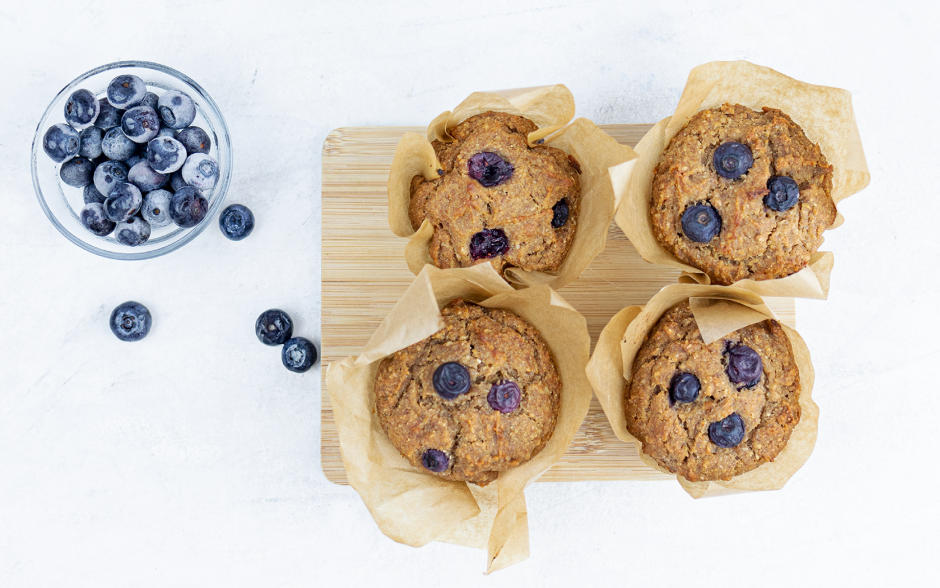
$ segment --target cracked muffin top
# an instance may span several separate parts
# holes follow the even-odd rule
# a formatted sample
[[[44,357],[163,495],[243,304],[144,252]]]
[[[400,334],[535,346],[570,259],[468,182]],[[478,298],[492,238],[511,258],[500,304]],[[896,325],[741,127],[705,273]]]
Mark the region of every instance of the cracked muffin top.
[[[806,267],[823,240],[822,234],[836,219],[836,208],[831,197],[832,169],[819,147],[808,139],[800,127],[781,111],[765,107],[760,113],[740,105],[725,104],[719,108],[704,110],[696,114],[670,142],[653,174],[650,210],[654,235],[658,242],[678,259],[705,272],[715,284],[727,285],[743,279],[764,280],[785,277]]]
[[[489,261],[502,276],[507,266],[532,271],[555,271],[561,266],[571,246],[577,226],[581,200],[579,163],[561,149],[542,145],[529,146],[527,136],[539,128],[533,122],[521,116],[488,111],[469,118],[450,130],[453,142],[432,141],[432,145],[442,165],[441,177],[428,182],[421,174],[412,178],[409,218],[416,231],[427,218],[434,229],[428,253],[438,268],[466,267]]]
[[[513,312],[485,308],[456,299],[440,311],[445,325],[441,331],[384,359],[378,368],[374,390],[378,420],[392,443],[413,466],[448,480],[471,482],[483,486],[496,479],[499,471],[523,464],[539,453],[551,437],[557,419],[562,383],[549,349],[537,330]]]
[[[705,346],[688,302],[684,301],[667,311],[647,335],[634,361],[631,381],[626,385],[625,414],[628,431],[643,443],[643,451],[662,467],[691,481],[729,480],[774,459],[786,445],[794,428],[800,419],[800,377],[789,340],[779,323],[769,319],[743,328]]]

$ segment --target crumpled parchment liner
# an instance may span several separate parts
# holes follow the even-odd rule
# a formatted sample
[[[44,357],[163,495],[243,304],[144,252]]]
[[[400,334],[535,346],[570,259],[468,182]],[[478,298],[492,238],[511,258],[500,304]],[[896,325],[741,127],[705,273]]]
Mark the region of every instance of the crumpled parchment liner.
[[[800,82],[768,68],[741,61],[708,63],[692,69],[674,116],[659,121],[635,147],[639,157],[634,166],[614,166],[610,171],[616,202],[615,221],[646,261],[678,268],[686,272],[687,281],[708,285],[711,281],[703,272],[680,261],[662,247],[654,237],[649,211],[653,171],[670,141],[695,113],[727,103],[737,103],[758,111],[764,106],[779,108],[800,125],[809,139],[818,144],[833,169],[832,199],[836,204],[866,187],[870,178],[848,91]],[[825,299],[828,294],[829,278],[833,263],[832,253],[817,252],[809,266],[785,278],[759,281],[743,280],[731,285],[750,290],[763,296]],[[839,226],[844,221],[840,213],[831,228]]]
[[[526,116],[540,127],[528,137],[530,145],[543,138],[545,144],[561,149],[578,160],[582,171],[580,178],[582,202],[577,231],[566,259],[556,272],[530,272],[511,267],[506,272],[506,278],[517,288],[542,284],[558,289],[575,280],[605,246],[608,227],[614,215],[614,193],[608,177],[608,168],[620,164],[631,166],[638,156],[631,148],[620,144],[587,119],[580,118],[565,126],[575,113],[574,98],[564,85],[495,92],[479,92],[472,94],[452,111],[442,113],[429,125],[426,138],[414,133],[406,133],[399,144],[391,168],[388,184],[390,229],[398,236],[410,238],[405,251],[406,262],[413,273],[418,274],[427,263],[433,265],[428,249],[434,229],[427,220],[416,232],[411,226],[408,214],[411,178],[419,174],[430,180],[438,177],[437,171],[441,166],[430,144],[430,140],[453,141],[448,131],[471,116],[489,111],[497,111]]]
[[[644,306],[627,307],[614,316],[602,332],[586,370],[589,379],[616,436],[623,441],[635,444],[643,462],[664,473],[675,475],[685,491],[696,498],[750,491],[780,489],[811,455],[816,440],[819,410],[811,398],[814,374],[809,352],[803,340],[795,330],[781,324],[790,341],[801,380],[800,406],[801,419],[792,432],[789,441],[773,462],[766,463],[729,481],[691,482],[662,468],[642,451],[642,443],[627,430],[624,409],[625,385],[631,380],[633,363],[646,335],[666,311],[687,298],[704,340],[709,343],[743,327],[775,316],[759,296],[750,291],[731,287],[676,284],[664,288]]]
[[[587,413],[593,393],[583,370],[589,356],[590,339],[585,319],[547,285],[517,291],[510,287],[488,263],[468,268],[440,270],[430,265],[423,269],[375,333],[358,358],[348,357],[329,366],[326,380],[339,436],[343,460],[350,484],[357,490],[382,532],[398,542],[417,547],[435,540],[488,549],[487,573],[528,558],[528,531],[524,489],[562,457]],[[497,480],[482,488],[470,484],[443,480],[412,467],[389,441],[375,415],[374,382],[380,359],[434,334],[443,327],[439,309],[458,296],[489,308],[503,308],[514,312],[540,330],[553,355],[564,386],[554,435],[539,454],[523,465],[500,473]]]

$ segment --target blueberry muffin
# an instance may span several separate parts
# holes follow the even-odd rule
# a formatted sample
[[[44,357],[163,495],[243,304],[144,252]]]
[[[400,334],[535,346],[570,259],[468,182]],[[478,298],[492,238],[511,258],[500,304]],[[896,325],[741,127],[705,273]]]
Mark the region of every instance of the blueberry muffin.
[[[379,367],[375,382],[376,411],[380,424],[392,443],[413,466],[448,480],[471,482],[483,486],[496,479],[499,471],[523,464],[539,453],[551,437],[556,423],[562,384],[550,351],[538,331],[511,311],[488,309],[456,299],[441,310],[445,328],[435,334],[384,359]]]
[[[794,428],[800,419],[800,378],[789,340],[779,323],[770,319],[738,330],[708,345],[704,344],[688,302],[684,301],[667,311],[647,336],[634,361],[631,381],[626,387],[625,410],[627,428],[643,445],[643,451],[665,469],[692,481],[728,480],[773,460],[786,445]]]
[[[759,113],[740,105],[725,104],[721,107],[698,112],[670,142],[653,174],[650,212],[655,239],[667,250],[682,262],[698,268],[710,277],[713,283],[727,285],[743,279],[766,280],[784,277],[803,269],[823,241],[823,232],[835,222],[836,208],[831,196],[832,169],[818,145],[811,142],[791,118],[779,110],[765,107]]]
[[[487,112],[469,118],[449,131],[455,141],[448,143],[435,140],[432,144],[442,166],[441,177],[430,181],[419,175],[412,178],[409,217],[413,228],[417,230],[426,218],[435,227],[428,252],[438,268],[466,267],[488,261],[502,274],[509,266],[532,271],[555,271],[561,266],[571,246],[577,226],[581,200],[579,163],[560,149],[542,145],[529,146],[527,136],[539,128],[525,117],[497,112]]]

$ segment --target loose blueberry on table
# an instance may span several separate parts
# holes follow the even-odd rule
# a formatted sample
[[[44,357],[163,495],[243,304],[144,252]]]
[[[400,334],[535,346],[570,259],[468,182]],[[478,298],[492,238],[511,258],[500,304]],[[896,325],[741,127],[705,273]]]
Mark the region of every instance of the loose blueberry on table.
[[[281,345],[291,338],[293,331],[293,323],[289,315],[285,312],[279,309],[271,309],[262,313],[256,321],[255,328],[256,335],[261,342],[267,345],[272,346]]]
[[[242,205],[236,204],[227,207],[221,214],[219,218],[219,225],[222,232],[227,238],[234,241],[238,241],[247,237],[252,231],[254,227],[254,217],[250,209]]]
[[[281,357],[283,365],[289,370],[296,373],[303,373],[309,370],[316,362],[318,357],[318,353],[314,344],[310,341],[301,337],[295,337],[287,341],[282,348]]]
[[[128,301],[115,308],[110,317],[110,327],[115,336],[121,341],[132,342],[141,340],[149,333],[152,323],[152,317],[150,311],[142,304],[132,301]]]

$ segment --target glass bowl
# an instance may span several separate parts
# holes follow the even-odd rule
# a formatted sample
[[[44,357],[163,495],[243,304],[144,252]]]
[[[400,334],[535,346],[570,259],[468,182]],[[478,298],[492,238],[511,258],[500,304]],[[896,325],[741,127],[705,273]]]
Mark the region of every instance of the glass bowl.
[[[108,258],[126,260],[150,259],[173,251],[191,241],[213,222],[223,203],[230,184],[232,168],[232,151],[228,128],[217,105],[204,89],[186,75],[165,66],[150,62],[124,61],[101,66],[78,77],[59,92],[47,108],[37,128],[32,145],[31,168],[34,188],[41,207],[54,226],[69,240],[83,249]],[[101,237],[94,235],[81,224],[79,215],[84,206],[83,189],[67,186],[59,177],[59,165],[46,155],[42,147],[43,135],[49,127],[57,123],[64,123],[64,105],[73,91],[84,88],[101,98],[105,96],[107,86],[114,77],[126,74],[136,75],[144,81],[148,90],[160,95],[163,91],[174,89],[187,93],[195,103],[197,113],[193,125],[206,131],[213,142],[209,154],[219,163],[220,177],[214,189],[203,193],[211,206],[204,220],[192,228],[184,229],[172,224],[152,230],[150,239],[142,245],[132,247],[119,243],[112,235]]]

